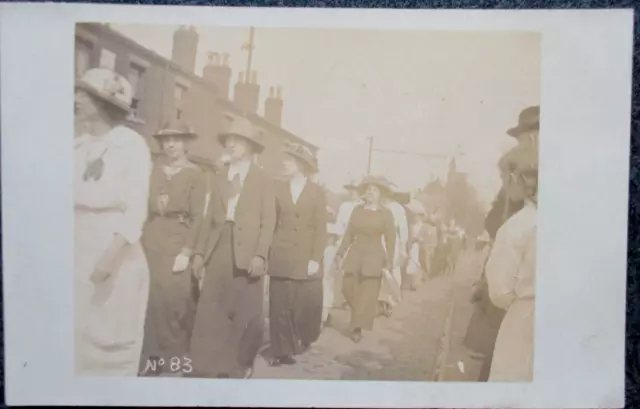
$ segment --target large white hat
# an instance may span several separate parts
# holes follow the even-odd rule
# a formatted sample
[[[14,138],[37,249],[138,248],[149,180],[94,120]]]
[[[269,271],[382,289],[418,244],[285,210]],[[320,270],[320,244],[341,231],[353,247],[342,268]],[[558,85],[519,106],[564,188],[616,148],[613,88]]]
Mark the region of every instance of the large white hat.
[[[106,68],[97,68],[88,70],[77,82],[75,86],[89,92],[95,96],[123,110],[127,113],[132,112],[131,104],[133,97],[133,92],[131,84],[121,75],[116,73],[110,69]]]

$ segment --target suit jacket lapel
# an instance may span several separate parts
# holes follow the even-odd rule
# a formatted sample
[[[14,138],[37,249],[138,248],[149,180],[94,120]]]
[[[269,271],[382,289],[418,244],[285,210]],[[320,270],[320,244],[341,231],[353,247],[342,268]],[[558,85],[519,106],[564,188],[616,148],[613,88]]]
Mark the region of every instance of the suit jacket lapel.
[[[310,182],[307,180],[304,185],[302,191],[301,191],[299,196],[297,202],[294,203],[294,206],[297,207],[301,206],[302,204],[308,200],[308,195],[309,197],[311,193]]]
[[[248,171],[240,192],[236,206],[236,209],[243,203],[247,194],[251,190],[257,188],[254,186],[256,183],[257,169],[255,165],[251,164]]]
[[[216,179],[219,189],[220,195],[219,197],[222,203],[225,212],[227,211],[229,198],[230,186],[228,179],[229,166],[225,166],[218,174]]]

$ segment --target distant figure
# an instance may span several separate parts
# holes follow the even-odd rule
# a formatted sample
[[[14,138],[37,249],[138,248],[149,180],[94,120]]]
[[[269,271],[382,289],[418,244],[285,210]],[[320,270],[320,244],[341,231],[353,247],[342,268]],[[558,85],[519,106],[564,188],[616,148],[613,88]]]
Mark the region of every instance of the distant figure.
[[[350,337],[356,343],[362,339],[362,330],[372,330],[374,318],[377,314],[376,304],[380,291],[382,276],[390,277],[393,265],[396,235],[393,217],[390,211],[382,205],[381,200],[391,196],[392,192],[389,181],[381,177],[366,177],[358,188],[364,195],[364,203],[356,207],[351,216],[347,229],[336,256],[336,265],[341,265],[344,272],[343,293],[349,305],[351,314],[349,328],[351,332]],[[385,245],[381,244],[384,238]]]
[[[380,311],[384,316],[389,317],[392,315],[393,309],[402,299],[402,269],[407,259],[407,248],[409,237],[409,225],[405,208],[399,203],[392,198],[385,198],[383,204],[390,210],[393,217],[394,225],[396,233],[395,248],[393,252],[394,258],[391,270],[391,275],[383,277],[380,293],[378,298]]]
[[[275,366],[292,364],[296,362],[293,356],[304,352],[319,337],[321,326],[323,302],[323,276],[322,265],[326,241],[326,202],[324,190],[317,184],[309,180],[309,176],[318,172],[317,160],[311,152],[299,145],[291,145],[286,148],[283,163],[284,175],[287,181],[275,184],[276,202],[276,226],[268,262],[269,286],[269,319],[271,360],[270,365]]]
[[[412,217],[412,221],[409,244],[409,252],[406,267],[406,273],[409,289],[412,291],[416,291],[419,282],[425,275],[423,268],[424,264],[422,257],[424,257],[424,248],[426,237],[426,223],[424,222],[425,216],[424,212],[415,212]]]
[[[203,174],[199,167],[188,160],[186,143],[195,139],[197,135],[187,127],[183,125],[163,128],[155,135],[164,153],[164,157],[157,163],[152,172],[149,202],[150,217],[145,226],[142,241],[151,271],[151,285],[147,313],[141,369],[141,375],[180,374],[188,355],[193,315],[195,309],[193,291],[194,286],[192,274],[188,269],[204,214],[206,191]]]
[[[151,163],[150,153],[144,138],[122,124],[131,111],[132,89],[126,79],[107,68],[88,70],[76,84],[75,95],[75,115],[80,134],[74,139],[75,179],[74,213],[75,217],[75,368],[77,374],[131,376],[138,374],[149,288],[149,268],[140,241],[147,214]]]
[[[337,306],[335,302],[336,294],[342,288],[336,286],[337,276],[342,274],[336,267],[334,261],[338,246],[339,234],[339,230],[336,225],[332,223],[327,225],[327,245],[324,252],[323,263],[324,268],[323,287],[323,308],[322,321],[324,325],[330,325],[331,321],[331,309]]]

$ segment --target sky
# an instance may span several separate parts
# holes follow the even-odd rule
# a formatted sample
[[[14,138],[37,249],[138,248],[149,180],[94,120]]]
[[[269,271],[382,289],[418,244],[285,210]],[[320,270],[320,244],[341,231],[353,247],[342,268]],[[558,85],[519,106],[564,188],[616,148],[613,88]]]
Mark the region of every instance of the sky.
[[[376,30],[264,28],[256,27],[253,69],[257,71],[261,90],[260,115],[270,86],[282,86],[284,105],[282,127],[319,147],[320,180],[336,191],[345,183],[363,176],[367,171],[369,137],[373,137],[372,174],[383,174],[403,190],[416,190],[436,178],[444,179],[451,159],[455,156],[458,169],[467,173],[482,202],[487,206],[499,188],[500,180],[496,165],[498,158],[516,142],[505,133],[508,128],[516,125],[519,112],[527,106],[540,104],[540,38],[537,33],[527,32]],[[240,48],[249,38],[249,28],[231,27],[197,27],[199,39],[195,74],[201,75],[209,52],[229,53],[234,83],[247,62],[247,53]],[[170,59],[175,26],[149,25],[112,25],[112,28]],[[408,154],[375,151],[376,149],[400,151]]]

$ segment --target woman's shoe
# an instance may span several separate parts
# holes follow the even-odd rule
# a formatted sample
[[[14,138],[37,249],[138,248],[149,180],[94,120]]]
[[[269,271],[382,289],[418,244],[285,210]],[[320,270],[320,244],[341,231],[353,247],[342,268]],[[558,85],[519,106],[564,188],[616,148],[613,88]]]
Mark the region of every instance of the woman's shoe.
[[[353,330],[353,331],[350,336],[350,339],[355,343],[359,343],[362,339],[362,332],[360,328]]]
[[[283,365],[292,365],[296,363],[297,362],[293,357],[289,356],[284,356],[280,357],[277,357],[272,359],[269,364],[274,367],[275,367]]]

